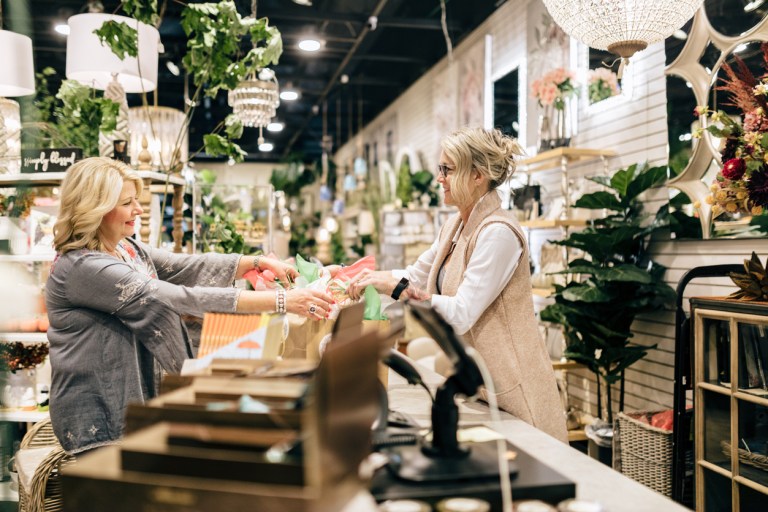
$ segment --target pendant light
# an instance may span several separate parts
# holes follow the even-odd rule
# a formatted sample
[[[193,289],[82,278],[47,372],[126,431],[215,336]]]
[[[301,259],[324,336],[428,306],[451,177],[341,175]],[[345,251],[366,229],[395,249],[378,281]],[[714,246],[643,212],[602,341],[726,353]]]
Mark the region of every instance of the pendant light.
[[[567,34],[592,48],[609,51],[622,58],[619,77],[623,68],[637,51],[644,50],[649,45],[665,39],[670,36],[690,19],[702,4],[704,0],[542,0],[553,19]]]
[[[248,78],[242,81],[228,93],[228,104],[233,108],[233,112],[246,127],[259,127],[258,146],[264,144],[263,130],[274,117],[280,102],[278,84],[274,71],[267,69],[261,69],[258,74],[254,73]],[[252,18],[256,21],[257,5],[257,0],[252,0],[251,7]]]

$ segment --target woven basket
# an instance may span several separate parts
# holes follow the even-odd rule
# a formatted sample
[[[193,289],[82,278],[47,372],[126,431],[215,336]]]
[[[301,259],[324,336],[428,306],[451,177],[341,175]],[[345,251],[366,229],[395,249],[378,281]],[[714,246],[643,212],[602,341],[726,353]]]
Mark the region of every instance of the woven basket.
[[[19,485],[19,512],[58,512],[62,510],[62,503],[61,480],[59,471],[61,467],[74,461],[74,457],[67,455],[58,443],[51,425],[50,419],[46,419],[34,425],[27,433],[21,442],[20,449],[29,448],[37,448],[52,445],[56,447],[40,464],[36,470],[32,480],[30,489],[26,489]]]
[[[617,469],[625,475],[669,497],[672,492],[672,462],[673,458],[672,441],[672,432],[658,428],[642,422],[626,414],[620,412],[617,416],[616,429],[616,434],[619,441],[614,448],[618,445]],[[632,413],[641,416],[650,413],[644,412]]]

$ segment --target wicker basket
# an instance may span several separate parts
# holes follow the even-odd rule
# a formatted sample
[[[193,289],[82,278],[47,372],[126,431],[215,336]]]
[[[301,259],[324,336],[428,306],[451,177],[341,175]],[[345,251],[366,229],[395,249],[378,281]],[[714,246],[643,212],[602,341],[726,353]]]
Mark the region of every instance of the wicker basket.
[[[614,450],[617,451],[615,468],[625,475],[669,497],[672,492],[672,463],[673,457],[672,432],[658,428],[642,422],[624,413],[617,413],[616,432]],[[650,413],[647,412],[634,413],[639,416]]]
[[[19,512],[58,512],[62,510],[62,500],[61,481],[59,469],[63,466],[74,461],[74,457],[67,455],[58,443],[51,425],[50,419],[46,419],[34,425],[26,434],[21,442],[20,449],[48,446],[55,446],[54,450],[40,463],[32,479],[31,488],[26,489],[19,485]]]

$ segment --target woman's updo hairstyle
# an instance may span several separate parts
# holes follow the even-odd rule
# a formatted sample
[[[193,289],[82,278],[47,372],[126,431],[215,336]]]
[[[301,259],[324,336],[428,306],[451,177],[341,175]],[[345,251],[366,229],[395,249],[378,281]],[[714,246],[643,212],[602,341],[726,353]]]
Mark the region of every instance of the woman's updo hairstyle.
[[[473,128],[465,127],[451,133],[442,140],[441,146],[446,155],[453,161],[456,166],[455,176],[459,178],[475,169],[487,178],[490,189],[495,189],[511,177],[516,169],[516,162],[515,157],[524,155],[524,151],[515,139],[504,134],[498,129],[487,130],[479,127]],[[469,195],[464,179],[455,179],[451,187],[454,195],[460,201]]]

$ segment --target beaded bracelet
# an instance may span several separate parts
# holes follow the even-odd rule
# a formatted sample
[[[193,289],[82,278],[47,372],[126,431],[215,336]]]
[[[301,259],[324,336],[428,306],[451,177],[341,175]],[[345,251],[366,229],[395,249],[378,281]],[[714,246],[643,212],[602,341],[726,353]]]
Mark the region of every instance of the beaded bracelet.
[[[275,309],[278,314],[286,314],[286,301],[285,290],[281,288],[276,288],[276,305]]]

